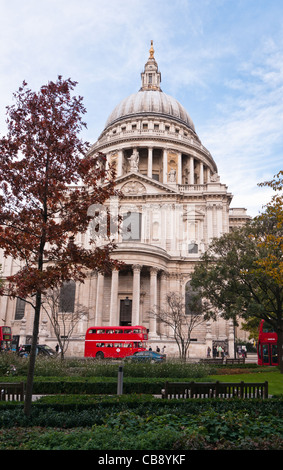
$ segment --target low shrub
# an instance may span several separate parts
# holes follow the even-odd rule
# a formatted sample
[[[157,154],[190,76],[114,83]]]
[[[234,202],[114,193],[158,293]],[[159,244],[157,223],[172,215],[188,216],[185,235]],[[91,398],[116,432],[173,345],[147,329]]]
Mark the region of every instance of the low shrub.
[[[0,411],[0,449],[65,450],[175,450],[244,449],[272,449],[283,450],[282,400],[270,400],[271,406],[266,409],[263,402],[245,401],[212,400],[170,401],[131,396],[132,397],[110,397],[106,399],[96,399],[95,403],[86,403],[81,407],[77,406],[60,411],[54,404],[40,403],[33,405],[31,416],[26,419],[20,406]]]
[[[101,394],[117,394],[117,377],[79,377],[75,376],[65,377],[39,377],[35,376],[33,384],[33,395],[54,394]],[[128,394],[134,393],[141,394],[160,395],[166,380],[171,378],[162,378],[128,377],[127,376],[123,378],[123,393]],[[19,382],[21,381],[26,382],[26,377],[3,377],[0,381]],[[175,381],[182,381],[182,378],[176,378]],[[214,381],[211,379],[206,379],[205,381]]]
[[[121,362],[91,359],[66,359],[62,361],[59,357],[53,358],[38,356],[36,360],[35,369],[35,376],[47,377],[51,376],[64,377],[74,376],[85,377],[117,377],[118,369],[121,364]],[[169,360],[163,364],[139,363],[132,363],[125,361],[123,364],[124,377],[153,377],[196,378],[201,378],[217,372],[219,366],[195,363],[187,363]],[[0,375],[5,376],[18,376],[27,375],[29,360],[28,358],[21,358],[15,353],[4,353],[0,355]]]

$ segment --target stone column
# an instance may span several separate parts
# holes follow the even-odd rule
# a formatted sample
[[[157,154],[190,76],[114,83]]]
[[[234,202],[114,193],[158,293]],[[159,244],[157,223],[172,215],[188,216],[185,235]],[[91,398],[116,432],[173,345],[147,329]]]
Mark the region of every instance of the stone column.
[[[163,183],[167,184],[167,172],[168,162],[167,153],[167,149],[164,149],[163,152]]]
[[[178,184],[182,184],[182,155],[180,151],[178,154],[178,177],[177,182]]]
[[[211,174],[210,168],[207,167],[206,170],[207,179],[207,183],[209,183],[210,182]]]
[[[104,283],[104,276],[102,273],[98,273],[97,288],[96,308],[96,326],[101,326],[102,324],[102,320],[103,314],[102,316],[103,308],[103,303]]]
[[[156,309],[157,305],[157,277],[158,269],[154,267],[151,267],[150,270],[150,310],[153,311]],[[157,332],[156,325],[157,325],[157,321],[155,316],[151,316],[150,319],[150,324],[149,333],[151,337],[155,337]]]
[[[234,358],[235,356],[235,327],[233,321],[234,320],[228,320],[228,353],[230,358]]]
[[[216,231],[217,229],[216,236],[219,237],[220,237],[223,232],[223,208],[222,204],[218,204],[216,207],[216,213],[217,223],[216,221],[217,226]]]
[[[133,265],[133,293],[132,314],[132,324],[135,325],[139,325],[140,319],[140,274],[142,267],[141,265]]]
[[[194,184],[194,157],[191,156],[190,159],[190,169],[189,184]]]
[[[27,323],[26,318],[24,318],[21,320],[20,327],[20,337],[19,344],[24,344],[26,343],[27,329]]]
[[[147,176],[151,178],[152,178],[152,168],[153,154],[153,150],[152,148],[148,148],[148,169],[147,174],[148,172]]]
[[[119,272],[115,267],[112,271],[111,284],[111,288],[110,309],[110,321],[109,319],[110,326],[114,326],[119,324],[118,317],[118,294],[119,276]]]
[[[200,162],[200,184],[204,184],[204,169],[203,164],[204,163]]]
[[[213,353],[212,336],[211,322],[210,320],[206,322],[206,339],[205,337],[206,344],[205,342],[206,346],[205,356],[203,357],[206,357],[208,347],[210,347],[211,351],[210,353],[211,357],[213,357]]]
[[[168,306],[167,301],[167,282],[168,274],[165,270],[161,272],[160,291],[160,305],[161,309],[167,310]],[[162,335],[168,335],[168,326],[161,322],[160,327],[160,331]]]
[[[107,155],[106,153],[106,157],[105,168],[107,172],[109,169],[111,155],[109,152]]]
[[[121,150],[119,150],[118,155],[117,173],[117,177],[122,176],[123,159],[123,151]]]
[[[207,206],[206,211],[206,222],[207,238],[206,242],[209,244],[210,243],[212,238],[213,238],[213,205],[209,203]]]
[[[90,282],[89,303],[89,307],[90,311],[89,316],[89,326],[95,325],[96,312],[96,308],[97,288],[97,282],[98,276],[97,272],[92,272],[90,278]]]

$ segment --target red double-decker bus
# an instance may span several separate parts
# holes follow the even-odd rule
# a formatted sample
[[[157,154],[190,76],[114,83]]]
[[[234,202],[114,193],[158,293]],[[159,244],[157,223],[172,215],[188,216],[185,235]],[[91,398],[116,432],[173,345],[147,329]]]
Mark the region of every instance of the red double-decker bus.
[[[258,357],[258,364],[261,365],[273,366],[278,365],[278,358],[277,339],[278,341],[277,333],[273,330],[271,326],[267,324],[264,320],[261,320],[259,328],[259,334],[257,351]]]
[[[136,352],[145,350],[148,337],[147,329],[143,326],[97,326],[88,328],[85,338],[85,349],[84,356],[102,359],[105,358],[123,358],[131,355]]]
[[[0,326],[0,347],[1,351],[5,350],[9,350],[11,349],[12,341],[12,334],[11,327],[7,326]]]

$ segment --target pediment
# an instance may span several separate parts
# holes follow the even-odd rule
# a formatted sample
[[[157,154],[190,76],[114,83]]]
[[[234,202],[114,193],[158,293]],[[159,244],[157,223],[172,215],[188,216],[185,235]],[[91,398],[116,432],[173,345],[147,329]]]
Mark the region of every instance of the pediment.
[[[149,195],[156,194],[177,194],[177,189],[172,188],[167,185],[139,173],[135,172],[131,172],[116,179],[116,188],[122,191],[125,195],[134,196],[149,194]]]

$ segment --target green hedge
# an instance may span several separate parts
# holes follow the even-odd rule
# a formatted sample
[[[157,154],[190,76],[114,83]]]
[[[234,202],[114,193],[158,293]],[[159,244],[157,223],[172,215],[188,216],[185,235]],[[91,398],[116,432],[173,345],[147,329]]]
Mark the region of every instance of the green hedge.
[[[283,425],[283,399],[262,400],[220,399],[169,400],[164,400],[146,395],[130,394],[132,395],[100,397],[71,395],[57,396],[46,396],[33,403],[31,416],[26,418],[23,413],[23,407],[21,403],[10,402],[0,408],[0,427],[17,425],[22,426],[44,426],[57,425],[61,427],[78,427],[97,424],[107,420],[110,416],[119,415],[126,413],[134,413],[138,416],[167,416],[185,417],[198,416],[205,412],[217,413],[224,418],[227,414],[235,414],[242,413],[246,414],[252,419],[264,416],[268,419],[272,417],[281,421],[281,430]],[[69,415],[67,424],[67,415]]]
[[[33,394],[117,394],[117,379],[113,378],[109,378],[102,380],[98,378],[97,379],[81,380],[77,379],[71,380],[66,380],[50,381],[52,380],[41,381],[35,380],[33,388]],[[164,381],[159,379],[132,379],[128,380],[124,379],[123,384],[123,393],[137,393],[160,394],[163,387],[164,389]]]
[[[34,377],[33,392],[34,395],[51,394],[117,394],[117,387],[118,377],[93,377],[89,378],[75,377],[66,377],[62,378],[58,377]],[[160,395],[166,380],[170,380],[170,378],[147,378],[123,377],[123,393],[128,394],[134,393],[141,394],[151,394]],[[26,377],[5,377],[0,379],[0,381],[15,382],[26,382]],[[185,378],[176,378],[175,381],[183,381]],[[204,381],[208,381],[211,379],[207,379]]]
[[[47,450],[168,450],[183,451],[187,450],[248,449],[283,450],[283,400],[275,399],[263,401],[259,400],[227,400],[223,399],[195,400],[163,400],[141,395],[107,397],[109,398],[82,396],[47,397],[33,404],[30,417],[25,417],[22,405],[12,403],[0,409],[0,449]]]

